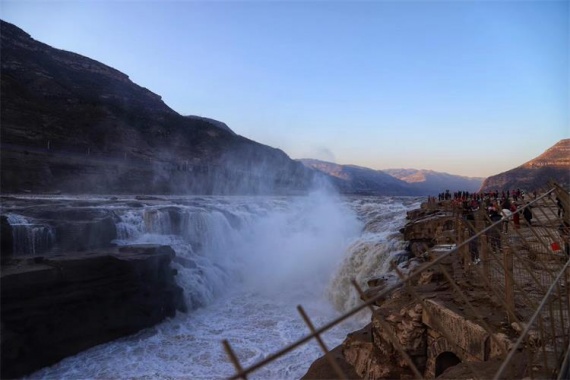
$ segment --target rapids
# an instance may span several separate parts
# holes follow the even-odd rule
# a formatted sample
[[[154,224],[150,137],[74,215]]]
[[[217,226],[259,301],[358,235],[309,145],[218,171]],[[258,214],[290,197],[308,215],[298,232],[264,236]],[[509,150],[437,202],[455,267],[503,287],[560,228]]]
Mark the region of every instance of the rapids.
[[[144,207],[133,207],[132,198],[98,206],[112,209],[116,218],[117,244],[159,243],[171,245],[177,253],[172,265],[178,270],[177,281],[184,291],[190,311],[128,337],[95,347],[31,374],[28,378],[139,378],[143,379],[202,378],[206,379],[227,377],[234,373],[221,344],[222,339],[228,339],[245,368],[308,333],[308,329],[297,312],[296,305],[302,304],[316,327],[320,326],[359,303],[358,296],[349,283],[353,277],[363,286],[367,279],[385,272],[390,258],[403,251],[405,246],[398,231],[404,224],[406,211],[419,206],[419,199],[407,197],[342,197],[318,191],[307,196],[291,197],[170,197],[142,202]],[[300,378],[321,352],[316,342],[311,342],[254,373],[251,378]],[[360,315],[328,332],[324,337],[329,349],[341,343],[348,332],[361,328],[369,317]],[[28,234],[19,227],[15,241],[15,253],[25,249],[21,244],[31,244]],[[51,236],[50,227],[34,225],[36,235]],[[12,214],[10,221],[20,226],[33,224]]]

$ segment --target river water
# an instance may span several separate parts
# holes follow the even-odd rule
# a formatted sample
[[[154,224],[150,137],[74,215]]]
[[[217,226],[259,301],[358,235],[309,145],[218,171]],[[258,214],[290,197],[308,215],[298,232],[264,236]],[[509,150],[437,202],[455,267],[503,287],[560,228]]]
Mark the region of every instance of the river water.
[[[95,347],[31,374],[28,378],[80,378],[201,379],[224,378],[233,374],[234,370],[223,349],[221,340],[228,339],[245,368],[310,332],[295,308],[301,303],[317,328],[359,303],[358,296],[349,283],[352,278],[364,285],[367,279],[385,272],[390,258],[403,252],[405,245],[398,231],[404,224],[406,211],[419,206],[419,199],[408,197],[345,197],[317,191],[308,196],[288,197],[170,197],[144,202],[143,207],[133,207],[132,198],[126,197],[108,205],[91,207],[111,208],[115,216],[119,245],[150,243],[169,244],[177,253],[173,265],[178,271],[177,282],[183,289],[190,312],[181,313],[154,327],[125,338]],[[317,342],[311,342],[252,374],[251,379],[299,379],[321,354]],[[341,343],[349,332],[363,327],[370,319],[365,312],[323,335],[329,349]],[[9,215],[20,226],[27,225],[16,215]],[[26,247],[15,247],[17,253]]]

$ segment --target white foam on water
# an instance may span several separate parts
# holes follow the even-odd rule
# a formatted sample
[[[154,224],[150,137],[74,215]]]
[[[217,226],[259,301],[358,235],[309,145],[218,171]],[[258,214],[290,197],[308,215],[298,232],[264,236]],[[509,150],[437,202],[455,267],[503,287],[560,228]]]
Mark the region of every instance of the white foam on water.
[[[12,229],[13,251],[15,256],[46,254],[51,249],[55,241],[55,231],[51,226],[39,223],[27,217],[17,214],[10,213],[6,214],[7,220]]]
[[[347,311],[361,303],[360,296],[352,284],[353,278],[362,289],[366,289],[368,280],[381,275],[389,269],[389,263],[394,256],[404,252],[406,245],[398,231],[405,223],[406,211],[412,208],[419,207],[419,201],[410,198],[376,197],[352,198],[351,206],[365,225],[362,235],[349,246],[343,261],[332,278],[328,291],[328,297],[336,308],[341,311]],[[360,317],[366,319],[366,315]]]
[[[403,226],[405,211],[415,205],[409,198],[340,198],[327,194],[317,193],[304,197],[202,197],[167,205],[157,202],[138,209],[118,206],[113,210],[120,220],[117,224],[118,244],[155,243],[172,245],[178,255],[173,264],[178,270],[177,282],[184,290],[187,303],[192,310],[134,335],[95,347],[32,374],[31,378],[145,378],[151,379],[194,378],[224,378],[233,374],[234,370],[222,347],[222,339],[229,340],[244,367],[252,365],[310,332],[295,308],[301,303],[317,328],[359,302],[347,283],[352,275],[360,281],[385,270],[387,258],[402,249],[402,243],[396,232]],[[305,345],[254,373],[252,378],[299,378],[305,373],[311,363],[322,354],[315,341]],[[366,321],[355,318],[324,334],[329,349],[341,343],[348,332],[361,328]]]

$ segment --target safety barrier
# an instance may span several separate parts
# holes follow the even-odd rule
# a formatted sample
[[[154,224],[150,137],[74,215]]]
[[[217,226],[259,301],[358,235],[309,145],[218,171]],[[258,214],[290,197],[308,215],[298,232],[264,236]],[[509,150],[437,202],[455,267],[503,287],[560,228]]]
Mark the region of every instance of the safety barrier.
[[[407,273],[393,262],[390,269],[401,279],[370,297],[354,280],[354,285],[364,302],[321,327],[316,328],[302,306],[298,306],[298,311],[308,327],[309,334],[246,368],[241,365],[238,357],[227,340],[223,340],[223,345],[236,370],[231,379],[246,378],[255,371],[313,339],[317,341],[330,365],[339,378],[347,378],[322,338],[323,333],[366,308],[371,310],[374,318],[402,361],[410,378],[434,378],[442,368],[435,370],[423,361],[419,361],[404,347],[390,323],[376,311],[376,306],[396,289],[401,288],[412,299],[423,306],[423,315],[461,361],[468,378],[488,378],[491,367],[495,379],[510,378],[562,378],[568,365],[570,341],[570,298],[568,290],[570,286],[570,269],[568,232],[557,213],[558,206],[552,194],[568,197],[568,193],[558,187],[553,187],[509,216],[495,222],[489,219],[484,209],[475,212],[473,218],[466,218],[456,206],[452,211],[455,218],[455,246],[451,249],[429,251],[429,261]],[[438,271],[462,306],[473,318],[472,322],[478,325],[488,337],[484,358],[475,358],[467,353],[465,347],[459,347],[456,336],[449,332],[441,319],[431,311],[430,300],[414,287],[420,277],[428,271]],[[475,291],[489,298],[504,315],[509,324],[497,325],[496,321],[491,321],[473,301],[476,297]],[[530,208],[534,217],[529,224],[523,217],[524,208]],[[483,370],[477,362],[494,363]],[[450,212],[450,206],[446,203],[445,210]]]

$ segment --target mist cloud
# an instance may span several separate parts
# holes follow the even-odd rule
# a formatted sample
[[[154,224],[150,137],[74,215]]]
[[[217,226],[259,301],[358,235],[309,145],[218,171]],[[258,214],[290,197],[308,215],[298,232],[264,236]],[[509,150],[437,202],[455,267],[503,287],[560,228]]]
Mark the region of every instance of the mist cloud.
[[[320,160],[329,162],[336,163],[336,158],[334,154],[331,150],[326,147],[322,146],[318,146],[320,147],[314,147],[310,158],[312,158]]]

